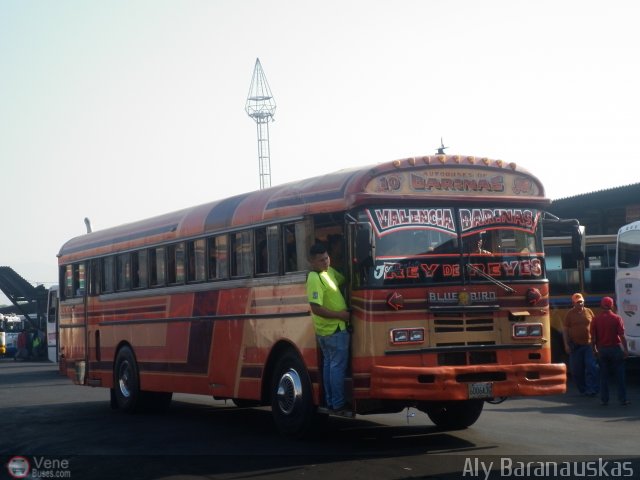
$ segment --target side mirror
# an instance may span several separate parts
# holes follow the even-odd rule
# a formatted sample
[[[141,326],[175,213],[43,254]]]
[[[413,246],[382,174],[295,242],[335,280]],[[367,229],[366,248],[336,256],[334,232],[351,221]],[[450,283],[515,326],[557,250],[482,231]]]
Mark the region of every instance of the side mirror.
[[[585,246],[585,227],[580,225],[574,225],[572,229],[571,236],[571,241],[572,251],[573,257],[577,260],[584,260],[586,247]]]
[[[372,230],[371,225],[367,223],[359,223],[356,227],[355,250],[355,260],[357,264],[365,266],[371,264],[373,260],[375,248],[375,241]]]

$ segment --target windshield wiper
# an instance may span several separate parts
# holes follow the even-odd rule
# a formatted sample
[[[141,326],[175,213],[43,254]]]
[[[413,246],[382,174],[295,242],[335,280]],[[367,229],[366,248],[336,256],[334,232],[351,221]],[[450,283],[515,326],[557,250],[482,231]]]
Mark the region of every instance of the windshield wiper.
[[[482,277],[486,279],[505,290],[507,292],[512,294],[515,293],[515,290],[509,286],[501,282],[490,275],[484,272],[470,263],[467,263],[466,266],[468,269],[473,271]]]

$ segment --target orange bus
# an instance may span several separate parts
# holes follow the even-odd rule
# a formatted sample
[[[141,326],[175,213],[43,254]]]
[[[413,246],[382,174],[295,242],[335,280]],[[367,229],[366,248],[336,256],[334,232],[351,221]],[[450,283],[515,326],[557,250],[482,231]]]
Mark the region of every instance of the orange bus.
[[[565,391],[565,364],[551,364],[548,283],[546,279],[541,226],[548,200],[538,179],[515,164],[473,156],[434,155],[402,159],[294,182],[79,236],[66,242],[59,251],[60,295],[59,311],[60,369],[78,384],[111,389],[111,405],[127,412],[168,405],[173,392],[209,395],[217,399],[231,399],[239,406],[270,405],[277,427],[286,434],[303,435],[327,415],[322,407],[320,360],[305,288],[308,246],[317,241],[328,243],[332,264],[348,278],[345,297],[353,313],[350,364],[345,385],[351,410],[358,415],[399,411],[410,406],[425,412],[438,427],[463,429],[478,420],[485,401],[504,397],[560,394]]]

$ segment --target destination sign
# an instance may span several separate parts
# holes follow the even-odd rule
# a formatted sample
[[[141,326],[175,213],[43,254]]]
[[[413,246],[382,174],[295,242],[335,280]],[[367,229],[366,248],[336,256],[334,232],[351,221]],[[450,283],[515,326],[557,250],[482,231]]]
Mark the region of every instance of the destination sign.
[[[475,196],[479,195],[494,196],[518,196],[539,197],[543,195],[540,187],[533,179],[521,174],[475,168],[436,168],[418,170],[398,171],[378,176],[370,181],[365,189],[366,193],[412,194],[449,195],[471,194]]]
[[[453,235],[456,233],[455,218],[454,210],[450,208],[378,208],[367,210],[368,216],[379,237],[392,230],[409,228],[418,229],[425,228],[437,230]],[[532,233],[536,230],[540,217],[540,212],[534,209],[500,208],[476,208],[468,209],[460,208],[458,214],[462,233],[479,229],[494,227],[512,228]]]
[[[428,209],[406,208],[383,208],[379,209],[371,209],[367,211],[369,218],[379,234],[398,228],[431,228],[454,234],[456,231],[453,210],[448,208],[434,208]]]
[[[510,209],[506,208],[486,209],[459,209],[459,215],[462,232],[494,226],[507,227],[511,227],[532,233],[535,232],[540,216],[540,212],[532,209]]]

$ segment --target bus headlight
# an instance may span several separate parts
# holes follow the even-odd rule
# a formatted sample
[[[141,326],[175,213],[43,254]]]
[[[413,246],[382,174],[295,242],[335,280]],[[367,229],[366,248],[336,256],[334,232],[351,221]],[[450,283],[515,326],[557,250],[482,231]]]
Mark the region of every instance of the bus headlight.
[[[390,340],[392,344],[402,344],[423,343],[425,338],[424,328],[402,328],[400,329],[392,329],[390,332]]]
[[[423,342],[424,340],[424,329],[420,328],[421,329],[411,329],[409,332],[410,336],[409,341],[412,342]]]
[[[525,323],[519,323],[513,325],[513,338],[530,338],[535,337],[537,338],[542,337],[543,331],[542,324],[538,323],[533,324]]]

